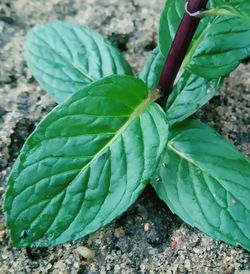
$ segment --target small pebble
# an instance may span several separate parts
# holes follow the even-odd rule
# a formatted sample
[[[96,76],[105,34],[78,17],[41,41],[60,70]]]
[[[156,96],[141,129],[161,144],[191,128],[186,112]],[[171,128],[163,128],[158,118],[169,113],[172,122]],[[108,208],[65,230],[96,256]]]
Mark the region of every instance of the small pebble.
[[[115,265],[114,269],[114,273],[121,273],[121,269],[120,265]]]
[[[86,247],[82,246],[81,246],[76,249],[76,250],[80,255],[86,259],[91,259],[95,257],[96,256],[95,251],[92,250]]]
[[[56,264],[54,266],[55,269],[64,270],[65,270],[66,266],[64,262],[60,261],[56,262]]]
[[[114,232],[114,236],[119,239],[120,238],[124,237],[125,236],[125,232],[123,228],[121,227],[117,228],[116,228]]]
[[[1,256],[3,260],[5,260],[9,257],[8,256],[7,254],[2,254],[2,256]]]
[[[144,231],[147,232],[150,230],[150,224],[149,223],[145,223],[144,226]]]
[[[77,262],[75,262],[73,266],[74,266],[75,269],[78,269],[79,267],[79,263]]]

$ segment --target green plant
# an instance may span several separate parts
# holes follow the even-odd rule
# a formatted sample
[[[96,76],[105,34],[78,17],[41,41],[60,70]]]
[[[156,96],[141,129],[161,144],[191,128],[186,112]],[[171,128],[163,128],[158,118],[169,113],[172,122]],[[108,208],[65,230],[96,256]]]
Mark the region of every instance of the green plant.
[[[17,246],[45,246],[56,245],[82,237],[110,223],[132,205],[150,181],[160,198],[179,216],[187,223],[198,228],[214,238],[250,250],[250,161],[213,130],[199,121],[186,120],[217,93],[225,77],[243,60],[250,55],[250,3],[237,0],[210,0],[205,11],[206,0],[191,0],[187,8],[192,14],[185,13],[185,0],[168,0],[160,20],[158,47],[153,52],[140,75],[141,80],[132,76],[131,68],[116,48],[94,31],[72,24],[58,22],[34,28],[29,34],[25,51],[26,60],[38,82],[59,104],[38,126],[25,143],[9,177],[4,208],[13,243]]]

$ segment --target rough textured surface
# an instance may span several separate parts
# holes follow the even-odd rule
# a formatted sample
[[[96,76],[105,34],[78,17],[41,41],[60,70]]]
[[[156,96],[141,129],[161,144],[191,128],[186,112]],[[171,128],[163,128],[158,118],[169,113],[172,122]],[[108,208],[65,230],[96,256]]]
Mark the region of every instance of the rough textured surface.
[[[167,208],[158,199],[150,187],[127,213],[108,227],[78,242],[54,248],[44,249],[16,249],[11,246],[4,224],[3,214],[0,215],[0,273],[137,273],[190,273],[229,274],[233,273],[250,274],[250,254],[241,249],[235,248],[216,242],[197,231],[187,226],[169,212]],[[85,24],[101,32],[120,48],[137,73],[149,52],[155,45],[159,14],[164,0],[152,0],[109,0],[105,1],[97,0],[55,0],[47,1],[39,0],[35,1],[21,0],[1,0],[0,5],[0,194],[3,194],[6,178],[17,155],[24,141],[34,127],[55,104],[41,89],[34,80],[29,72],[23,59],[22,47],[27,31],[34,25],[50,21],[65,20]],[[242,151],[250,156],[250,65],[243,64],[230,77],[224,85],[221,91],[198,115],[203,121],[207,121],[235,144]]]

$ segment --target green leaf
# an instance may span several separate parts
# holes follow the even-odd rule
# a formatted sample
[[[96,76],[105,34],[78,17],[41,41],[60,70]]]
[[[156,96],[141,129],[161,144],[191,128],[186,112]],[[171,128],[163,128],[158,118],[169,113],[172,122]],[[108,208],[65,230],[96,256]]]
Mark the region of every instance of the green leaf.
[[[112,44],[96,32],[85,27],[73,24],[60,22],[56,22],[36,27],[29,32],[25,48],[25,57],[29,67],[40,85],[59,103],[63,102],[75,92],[89,84],[103,77],[115,74],[132,74],[130,67],[121,54]]]
[[[250,12],[250,5],[249,1],[235,0],[227,0],[225,3],[225,0],[210,0],[211,6],[210,4],[210,9],[204,12],[206,16],[207,15],[213,15],[214,13],[217,15],[227,15],[231,16],[240,17],[248,22],[249,22]]]
[[[223,79],[216,79],[208,80],[204,78],[198,76],[187,71],[185,71],[177,83],[174,87],[172,92],[167,103],[166,104],[165,108],[168,120],[171,125],[175,124],[176,122],[180,122],[184,120],[196,112],[211,99],[212,99],[220,88],[223,82]]]
[[[250,24],[241,19],[240,17],[217,16],[211,18],[209,23],[202,33],[203,39],[197,44],[193,44],[196,48],[189,63],[187,66],[188,70],[200,76],[208,78],[214,78],[227,75],[237,67],[243,59],[250,56]]]
[[[190,116],[196,112],[200,108],[210,100],[217,92],[221,86],[223,81],[221,78],[217,79],[208,80],[204,78],[198,76],[187,71],[185,71],[177,82],[174,86],[169,99],[165,106],[165,110],[170,124],[173,125],[174,123],[182,121]],[[155,89],[159,81],[160,77],[166,58],[163,56],[157,47],[152,53],[147,62],[145,66],[140,74],[140,78],[147,84],[150,89]]]
[[[153,180],[153,184],[159,196],[170,208],[175,213],[183,219],[186,223],[198,228],[202,231],[218,240],[224,241],[235,246],[239,245],[250,251],[250,161],[243,156],[235,147],[225,140],[212,129],[198,121],[187,121],[174,127],[171,133],[169,144],[162,157],[157,174]]]
[[[69,241],[78,239],[110,223],[128,209],[135,201],[145,187],[155,170],[159,158],[167,142],[168,128],[164,112],[154,101],[159,97],[154,93],[148,94],[148,89],[141,80],[127,76],[111,76],[98,81],[75,93],[65,102],[56,107],[39,125],[26,142],[8,180],[8,186],[5,201],[5,213],[7,217],[7,225],[11,232],[12,241],[15,246],[44,246],[57,245]]]
[[[164,8],[160,18],[159,29],[159,40],[158,42],[160,50],[163,55],[163,56],[167,57],[168,54],[170,50],[172,43],[174,39],[179,26],[185,12],[185,8],[186,0],[167,0]]]
[[[149,57],[146,63],[139,76],[147,85],[149,88],[150,89],[152,90],[156,88],[160,79],[161,73],[166,59],[167,58],[163,56],[160,51],[159,48],[155,48],[152,53]]]

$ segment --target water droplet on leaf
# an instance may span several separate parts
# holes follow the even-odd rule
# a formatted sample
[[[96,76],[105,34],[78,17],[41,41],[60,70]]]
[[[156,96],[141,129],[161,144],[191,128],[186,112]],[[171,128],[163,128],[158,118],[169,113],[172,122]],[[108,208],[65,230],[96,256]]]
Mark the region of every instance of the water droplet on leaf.
[[[235,199],[231,199],[233,200],[231,201],[234,206],[236,204],[236,200]]]
[[[157,176],[155,179],[155,181],[156,183],[160,183],[162,180],[160,176]]]

